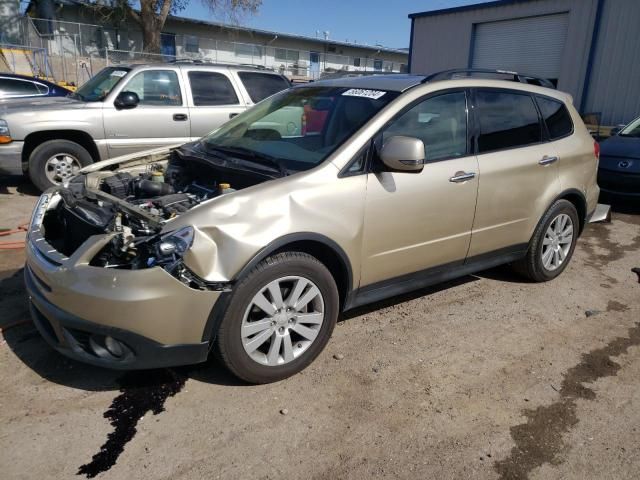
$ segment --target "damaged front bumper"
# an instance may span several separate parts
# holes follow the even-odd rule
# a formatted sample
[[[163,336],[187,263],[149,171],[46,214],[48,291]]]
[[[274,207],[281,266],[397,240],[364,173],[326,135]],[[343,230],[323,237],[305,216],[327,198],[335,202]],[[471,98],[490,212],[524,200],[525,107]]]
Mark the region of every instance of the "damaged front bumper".
[[[211,326],[214,306],[225,292],[190,288],[159,267],[137,270],[110,269],[88,265],[92,258],[112,237],[108,234],[91,236],[69,258],[51,248],[42,235],[38,226],[34,225],[28,235],[26,254],[25,278],[33,320],[45,340],[60,353],[84,362],[109,368],[126,369],[144,369],[196,363],[206,360],[209,351]]]

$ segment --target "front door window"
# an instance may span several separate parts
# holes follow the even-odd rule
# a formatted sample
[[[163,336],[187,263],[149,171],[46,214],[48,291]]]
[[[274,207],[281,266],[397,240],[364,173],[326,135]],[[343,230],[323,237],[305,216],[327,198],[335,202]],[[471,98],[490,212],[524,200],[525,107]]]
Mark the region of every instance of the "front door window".
[[[182,98],[180,90],[180,84],[176,72],[169,70],[150,70],[138,73],[134,77],[127,85],[124,90],[136,93],[140,100],[140,105],[165,106],[178,106],[182,105]]]
[[[465,92],[454,92],[429,98],[411,108],[403,114],[390,126],[383,132],[383,141],[390,136],[398,135],[414,137],[422,140],[425,145],[425,160],[434,161],[465,156],[467,152],[467,118],[466,97]]]

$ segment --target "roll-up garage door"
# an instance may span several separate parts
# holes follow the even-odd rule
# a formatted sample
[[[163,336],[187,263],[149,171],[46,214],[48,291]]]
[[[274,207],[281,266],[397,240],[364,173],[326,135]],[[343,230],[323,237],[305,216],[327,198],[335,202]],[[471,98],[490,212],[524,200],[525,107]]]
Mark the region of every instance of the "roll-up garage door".
[[[559,77],[563,51],[566,39],[568,26],[568,14],[555,14],[476,24],[474,29],[473,60],[472,64],[474,68],[503,69],[512,70],[537,76],[544,78],[555,79]]]

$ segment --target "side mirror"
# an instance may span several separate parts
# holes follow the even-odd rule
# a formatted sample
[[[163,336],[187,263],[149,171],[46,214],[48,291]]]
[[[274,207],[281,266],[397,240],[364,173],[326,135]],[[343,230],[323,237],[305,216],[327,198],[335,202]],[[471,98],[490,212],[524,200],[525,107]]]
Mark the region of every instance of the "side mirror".
[[[380,152],[380,158],[386,167],[393,171],[411,173],[419,173],[424,169],[425,151],[423,141],[415,137],[399,136],[392,136],[385,141]]]
[[[135,92],[123,91],[119,93],[114,102],[114,106],[118,109],[128,109],[135,108],[139,104],[140,100],[138,96]]]

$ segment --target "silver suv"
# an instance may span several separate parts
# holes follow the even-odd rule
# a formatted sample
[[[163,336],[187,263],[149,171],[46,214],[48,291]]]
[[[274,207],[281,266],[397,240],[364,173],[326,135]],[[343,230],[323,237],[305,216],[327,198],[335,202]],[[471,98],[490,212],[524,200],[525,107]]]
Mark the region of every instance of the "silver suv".
[[[30,178],[37,187],[44,190],[77,174],[81,168],[93,162],[157,147],[181,144],[201,137],[259,101],[290,86],[289,81],[278,73],[249,66],[236,66],[187,63],[142,65],[119,65],[105,68],[69,97],[31,100],[13,100],[0,104],[0,174],[20,174],[28,171]]]

